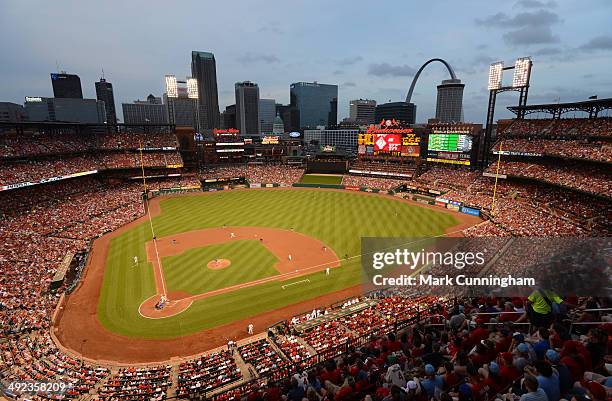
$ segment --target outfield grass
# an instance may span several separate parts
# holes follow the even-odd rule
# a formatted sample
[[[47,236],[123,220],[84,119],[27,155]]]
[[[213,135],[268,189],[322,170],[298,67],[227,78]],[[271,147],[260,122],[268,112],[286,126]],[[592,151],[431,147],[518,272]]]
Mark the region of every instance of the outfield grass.
[[[278,260],[270,251],[256,240],[240,240],[190,249],[178,255],[162,258],[162,265],[168,291],[183,291],[194,295],[251,281],[280,274],[273,266]],[[231,261],[231,265],[226,268],[218,270],[212,270],[207,267],[207,263],[214,259],[227,259]]]
[[[98,310],[99,321],[109,330],[125,336],[148,338],[171,338],[228,323],[359,284],[361,279],[359,254],[361,237],[416,237],[441,235],[447,227],[458,224],[452,215],[394,200],[387,197],[338,191],[306,190],[243,190],[170,198],[161,201],[162,214],[152,219],[158,237],[199,229],[224,226],[263,226],[294,230],[321,240],[341,257],[356,256],[337,269],[333,269],[330,278],[319,272],[308,276],[310,283],[281,289],[282,282],[272,282],[196,301],[187,310],[176,316],[163,319],[145,319],[138,312],[138,307],[146,299],[156,294],[152,266],[143,264],[137,269],[132,268],[133,256],[146,261],[145,242],[151,240],[150,224],[144,223],[125,232],[111,241]],[[237,257],[231,256],[232,263],[238,263]],[[185,281],[193,280],[190,275]]]
[[[299,182],[306,184],[321,184],[340,185],[342,182],[342,176],[330,175],[305,174],[304,174],[301,178]]]

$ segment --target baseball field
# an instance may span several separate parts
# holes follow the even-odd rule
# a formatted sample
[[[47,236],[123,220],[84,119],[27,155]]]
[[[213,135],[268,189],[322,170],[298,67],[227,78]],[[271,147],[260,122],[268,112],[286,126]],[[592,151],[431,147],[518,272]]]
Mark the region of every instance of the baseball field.
[[[98,344],[79,325],[90,325],[89,334],[99,330],[110,338],[130,344],[157,344],[156,340],[174,340],[178,348],[168,355],[187,353],[177,345],[191,346],[190,337],[220,342],[236,333],[242,333],[249,322],[256,322],[258,332],[266,329],[261,324],[288,318],[292,313],[305,312],[312,306],[306,301],[327,302],[354,294],[360,283],[360,237],[414,237],[439,235],[475,223],[468,217],[380,195],[332,190],[298,189],[276,189],[272,190],[239,190],[156,199],[152,203],[152,219],[143,218],[99,241],[94,248],[83,284],[69,299],[59,325],[58,336],[63,343],[93,357],[109,357],[113,349],[108,339]],[[169,299],[168,306],[160,310],[154,307],[162,295]],[[165,355],[160,349],[150,355]],[[130,354],[125,347],[121,352],[122,356]],[[156,238],[155,245],[151,232],[152,225]]]

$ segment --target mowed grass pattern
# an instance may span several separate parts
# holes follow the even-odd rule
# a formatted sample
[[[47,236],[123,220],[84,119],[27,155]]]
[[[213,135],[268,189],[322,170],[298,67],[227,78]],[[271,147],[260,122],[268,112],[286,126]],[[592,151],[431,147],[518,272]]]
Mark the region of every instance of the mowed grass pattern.
[[[335,176],[337,175],[325,175],[309,174],[305,174],[300,178],[300,183],[309,184],[321,184],[340,185],[342,181],[342,175]]]
[[[321,272],[309,275],[310,283],[290,286],[283,291],[280,287],[284,282],[272,282],[196,301],[189,309],[174,317],[154,320],[144,318],[137,313],[140,303],[155,293],[151,264],[143,263],[136,269],[131,266],[134,254],[146,261],[144,243],[151,239],[149,224],[144,223],[124,233],[111,241],[104,280],[98,307],[98,318],[107,329],[122,335],[145,338],[171,338],[247,318],[251,316],[360,284],[360,237],[426,237],[444,234],[444,229],[458,223],[452,215],[377,195],[370,195],[338,191],[300,189],[301,190],[243,190],[170,198],[161,201],[162,214],[152,220],[158,237],[210,227],[231,226],[260,226],[292,229],[323,241],[342,258],[349,257],[328,278]]]
[[[241,240],[205,246],[185,251],[178,255],[162,258],[162,265],[168,291],[183,291],[194,295],[239,284],[245,283],[279,274],[273,266],[278,260],[268,249],[256,240]],[[207,267],[208,262],[217,258],[231,260],[231,265],[223,269],[212,270]]]

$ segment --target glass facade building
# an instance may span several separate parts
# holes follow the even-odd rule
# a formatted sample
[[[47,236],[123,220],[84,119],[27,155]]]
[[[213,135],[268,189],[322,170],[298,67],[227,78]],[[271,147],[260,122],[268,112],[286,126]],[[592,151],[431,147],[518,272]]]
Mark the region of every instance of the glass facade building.
[[[337,110],[338,86],[334,85],[304,82],[290,84],[290,96],[291,106],[295,107],[299,112],[300,128],[308,128],[312,129],[318,126],[324,126],[326,127],[335,126],[337,122]]]

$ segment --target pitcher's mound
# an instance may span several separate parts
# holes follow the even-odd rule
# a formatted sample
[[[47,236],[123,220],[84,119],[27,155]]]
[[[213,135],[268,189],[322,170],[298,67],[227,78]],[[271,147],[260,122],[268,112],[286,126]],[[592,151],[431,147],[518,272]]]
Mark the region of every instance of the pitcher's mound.
[[[226,268],[230,266],[231,265],[231,261],[227,259],[215,259],[208,262],[207,267],[210,269],[214,270],[218,270]]]

